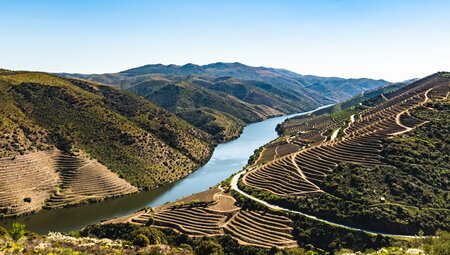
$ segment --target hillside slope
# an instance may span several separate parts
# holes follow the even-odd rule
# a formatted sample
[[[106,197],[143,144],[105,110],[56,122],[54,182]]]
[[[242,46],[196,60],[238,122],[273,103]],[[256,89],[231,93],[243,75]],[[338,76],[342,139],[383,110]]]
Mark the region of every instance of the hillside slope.
[[[137,94],[176,114],[190,123],[214,136],[218,142],[237,136],[243,128],[244,124],[262,120],[272,116],[310,110],[322,105],[344,100],[365,90],[375,88],[389,83],[382,80],[358,79],[326,78],[313,76],[303,76],[286,70],[261,67],[252,67],[237,63],[216,63],[202,66],[187,64],[182,66],[172,65],[148,65],[127,70],[119,73],[86,75],[80,74],[60,74],[67,77],[76,77],[95,81],[119,87]]]
[[[0,76],[0,132],[0,174],[4,177],[1,181],[6,190],[0,190],[0,213],[9,214],[20,214],[40,209],[49,198],[53,197],[49,207],[80,203],[84,200],[98,200],[106,197],[121,195],[136,191],[136,187],[144,189],[150,189],[178,179],[185,176],[207,161],[212,153],[213,144],[212,137],[159,107],[131,93],[110,87],[82,81],[64,79],[43,73],[1,71]],[[21,183],[31,190],[31,195],[37,194],[35,190],[42,190],[40,197],[33,197],[22,192]],[[41,175],[46,184],[34,179]],[[13,175],[18,182],[12,182]],[[10,194],[18,195],[11,199]],[[100,177],[103,181],[95,183]]]
[[[449,157],[449,107],[450,81],[447,73],[437,73],[408,85],[392,90],[385,88],[374,93],[359,104],[357,99],[354,107],[324,115],[290,119],[281,125],[280,130],[287,138],[287,143],[300,144],[301,148],[255,168],[244,176],[241,186],[245,191],[269,203],[310,214],[322,219],[352,227],[384,233],[406,234],[413,235],[421,231],[431,235],[438,230],[450,230],[449,183],[450,172]]]

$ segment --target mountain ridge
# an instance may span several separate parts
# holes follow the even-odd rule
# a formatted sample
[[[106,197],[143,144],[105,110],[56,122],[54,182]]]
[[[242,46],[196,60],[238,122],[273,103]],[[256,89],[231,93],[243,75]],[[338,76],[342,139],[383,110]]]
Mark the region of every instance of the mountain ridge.
[[[314,109],[321,105],[333,103],[347,99],[369,89],[380,87],[390,83],[384,80],[331,78],[308,75],[303,75],[284,69],[248,66],[238,62],[228,63],[218,62],[205,65],[198,65],[190,63],[183,65],[175,65],[151,64],[129,69],[116,73],[86,75],[82,74],[58,74],[62,76],[86,79],[118,87],[135,93],[175,114],[190,123],[214,136],[217,142],[223,142],[238,136],[242,130],[244,123],[250,123],[263,120],[269,117]],[[231,123],[232,128],[224,122]],[[238,121],[227,115],[235,117]]]

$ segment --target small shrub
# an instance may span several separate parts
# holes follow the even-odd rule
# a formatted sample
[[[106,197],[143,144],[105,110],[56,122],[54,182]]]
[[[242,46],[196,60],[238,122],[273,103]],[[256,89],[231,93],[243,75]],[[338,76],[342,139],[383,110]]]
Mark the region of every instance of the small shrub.
[[[8,235],[8,231],[4,228],[0,226],[0,237],[3,237]]]
[[[25,231],[25,236],[29,239],[33,240],[37,239],[41,237],[39,234],[29,231]]]
[[[141,247],[144,247],[150,244],[150,241],[148,237],[143,234],[140,234],[136,236],[133,241],[133,244]]]
[[[141,234],[147,237],[151,245],[152,244],[167,244],[167,240],[165,234],[158,229],[150,227],[144,227],[132,232],[130,235],[136,237]],[[133,240],[135,239],[134,237]]]
[[[20,223],[14,223],[13,222],[12,227],[9,233],[13,240],[16,241],[17,241],[24,236],[25,232],[25,225]]]
[[[195,245],[195,250],[194,250],[196,254],[209,254],[220,255],[224,254],[224,252],[222,246],[218,243],[213,240],[199,240],[199,243]]]
[[[72,231],[68,234],[73,237],[80,238],[81,237],[81,233],[78,231]]]
[[[153,215],[152,217],[151,215],[148,219],[147,223],[146,221],[146,226],[149,226],[153,225],[154,221]]]
[[[201,201],[197,199],[198,200],[192,200],[189,204],[190,207],[194,207],[202,203],[201,202]]]

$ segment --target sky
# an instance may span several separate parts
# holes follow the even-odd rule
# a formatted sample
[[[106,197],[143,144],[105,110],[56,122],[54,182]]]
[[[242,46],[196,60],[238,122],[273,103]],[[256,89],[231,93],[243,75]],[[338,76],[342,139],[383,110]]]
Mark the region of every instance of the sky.
[[[430,0],[313,0],[307,1],[271,0],[162,0],[158,1],[142,0],[84,0],[70,1],[48,0],[33,1],[15,0],[0,0],[0,68],[54,72],[89,73],[105,73],[116,72],[147,64],[205,64],[217,62],[240,62],[247,65],[283,68],[302,74],[356,78],[364,77],[397,81],[423,77],[437,71],[450,70],[450,1]]]

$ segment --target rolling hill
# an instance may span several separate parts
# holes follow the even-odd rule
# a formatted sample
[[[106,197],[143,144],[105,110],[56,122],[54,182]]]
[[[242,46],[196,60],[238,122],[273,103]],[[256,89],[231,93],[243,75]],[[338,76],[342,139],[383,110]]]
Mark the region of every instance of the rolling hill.
[[[408,84],[390,86],[375,90],[345,102],[340,106],[349,105],[343,110],[337,110],[333,107],[329,113],[289,119],[279,126],[279,130],[283,137],[263,150],[261,157],[268,159],[245,174],[241,186],[245,191],[271,204],[298,211],[350,227],[393,234],[413,235],[419,233],[433,235],[439,230],[450,230],[449,185],[450,168],[449,161],[449,100],[450,82],[448,73],[440,72]],[[275,147],[276,155],[270,147]]]
[[[214,146],[212,137],[163,109],[129,92],[111,87],[74,79],[65,79],[44,73],[30,72],[16,72],[1,70],[0,75],[0,162],[0,213],[4,215],[15,215],[40,210],[43,206],[51,208],[92,201],[135,192],[139,189],[150,189],[178,179],[188,174],[206,162],[210,157]]]
[[[135,93],[174,113],[193,125],[214,136],[217,142],[225,141],[238,136],[245,124],[262,120],[273,116],[309,110],[322,105],[345,100],[366,90],[390,84],[383,80],[330,78],[300,75],[283,69],[247,66],[240,63],[215,63],[201,66],[193,64],[187,64],[182,66],[174,65],[147,65],[123,71],[118,73],[85,75],[86,74],[59,74],[66,77],[74,77],[86,79],[118,87]]]
[[[443,243],[449,241],[445,231],[450,230],[449,185],[449,109],[450,81],[448,72],[440,72],[408,84],[395,84],[370,91],[342,103],[340,110],[333,107],[327,112],[296,117],[287,120],[280,127],[280,137],[255,151],[245,169],[213,188],[154,208],[146,208],[136,213],[109,221],[102,225],[87,227],[97,232],[103,228],[117,228],[129,223],[172,231],[176,236],[180,233],[197,240],[203,238],[221,243],[224,249],[231,248],[244,249],[255,247],[289,250],[314,247],[324,254],[354,254],[343,252],[348,249],[357,250],[378,249],[395,245],[430,250],[431,241],[444,237]],[[429,235],[423,238],[413,237],[422,234]],[[248,254],[237,252],[230,254]]]

